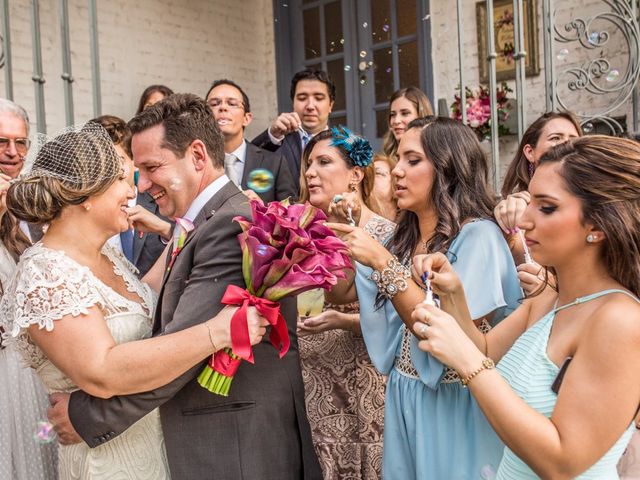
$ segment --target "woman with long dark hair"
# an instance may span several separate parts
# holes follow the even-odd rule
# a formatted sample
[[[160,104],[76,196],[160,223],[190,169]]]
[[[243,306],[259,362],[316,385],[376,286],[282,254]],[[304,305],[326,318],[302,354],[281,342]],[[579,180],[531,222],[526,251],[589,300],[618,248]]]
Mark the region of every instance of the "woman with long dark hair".
[[[389,375],[386,394],[383,463],[384,479],[445,478],[478,478],[483,466],[497,463],[502,446],[461,384],[458,376],[430,355],[419,350],[412,329],[411,313],[416,303],[425,298],[425,293],[410,277],[408,267],[415,255],[434,252],[446,253],[472,295],[471,314],[479,328],[489,329],[515,308],[522,293],[518,286],[515,268],[507,245],[498,227],[492,220],[494,195],[489,186],[487,160],[472,129],[450,119],[429,117],[412,121],[398,146],[398,163],[392,172],[396,179],[396,194],[401,212],[398,226],[386,247],[374,241],[361,228],[335,223],[329,225],[342,234],[357,265],[355,284],[360,302],[362,333],[373,363],[381,373]]]
[[[529,300],[486,336],[475,330],[465,302],[472,299],[445,258],[439,254],[414,259],[417,275],[425,273],[440,296],[442,310],[421,303],[414,314],[415,329],[423,340],[418,346],[458,372],[468,385],[483,412],[506,446],[496,479],[572,478],[605,480],[619,478],[615,467],[632,433],[640,399],[638,368],[640,364],[640,193],[640,145],[627,140],[604,136],[590,136],[559,145],[541,158],[529,187],[531,201],[519,222],[533,255],[556,272],[558,292],[548,290]]]

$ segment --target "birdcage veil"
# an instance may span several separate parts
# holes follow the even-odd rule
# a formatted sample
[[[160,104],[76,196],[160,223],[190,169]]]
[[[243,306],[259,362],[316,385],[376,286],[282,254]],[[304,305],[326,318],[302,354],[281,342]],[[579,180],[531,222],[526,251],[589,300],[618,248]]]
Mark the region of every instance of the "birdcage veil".
[[[118,178],[122,173],[123,166],[121,158],[116,151],[106,129],[96,122],[87,122],[86,124],[67,127],[62,131],[53,137],[38,133],[33,137],[31,147],[25,159],[25,163],[20,178],[24,180],[43,178],[54,178],[75,189],[89,188],[99,181]]]

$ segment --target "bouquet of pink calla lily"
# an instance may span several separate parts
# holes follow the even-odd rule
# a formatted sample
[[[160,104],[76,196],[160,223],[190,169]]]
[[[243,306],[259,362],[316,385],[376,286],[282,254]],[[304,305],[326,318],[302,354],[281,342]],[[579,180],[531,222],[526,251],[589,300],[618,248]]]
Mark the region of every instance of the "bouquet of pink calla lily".
[[[251,201],[252,221],[239,217],[233,219],[239,223],[243,231],[238,237],[243,254],[243,273],[246,291],[230,284],[221,303],[243,306],[234,315],[231,321],[232,348],[216,352],[198,378],[199,384],[216,394],[228,395],[233,376],[239,367],[242,358],[253,363],[253,356],[246,324],[246,308],[252,304],[271,325],[270,342],[279,350],[281,358],[287,352],[290,343],[285,321],[280,312],[278,301],[285,297],[294,296],[312,289],[321,288],[328,290],[337,283],[338,279],[347,277],[343,270],[352,267],[346,244],[336,236],[332,230],[325,225],[326,215],[319,209],[307,203],[290,205],[287,199],[281,202],[273,202],[266,206],[257,201]]]

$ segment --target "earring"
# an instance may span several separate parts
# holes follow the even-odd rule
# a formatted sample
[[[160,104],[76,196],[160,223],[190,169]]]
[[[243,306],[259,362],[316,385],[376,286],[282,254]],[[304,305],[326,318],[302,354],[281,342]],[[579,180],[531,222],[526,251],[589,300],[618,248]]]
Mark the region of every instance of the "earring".
[[[355,184],[350,184],[350,191],[352,192],[356,192],[356,188]]]
[[[529,162],[528,169],[529,176],[532,177],[534,173],[535,169],[533,163]]]
[[[588,234],[586,238],[587,243],[593,243],[596,239],[596,237],[592,234]]]
[[[87,212],[91,210],[92,205],[89,203],[85,203],[84,202],[83,207]]]

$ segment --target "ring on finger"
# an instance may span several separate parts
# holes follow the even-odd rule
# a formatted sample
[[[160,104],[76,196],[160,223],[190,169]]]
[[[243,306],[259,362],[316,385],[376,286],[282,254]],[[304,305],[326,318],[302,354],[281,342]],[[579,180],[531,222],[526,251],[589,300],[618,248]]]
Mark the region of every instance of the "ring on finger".
[[[420,323],[418,326],[418,332],[421,336],[425,336],[427,332],[428,329],[428,325],[425,323]]]

